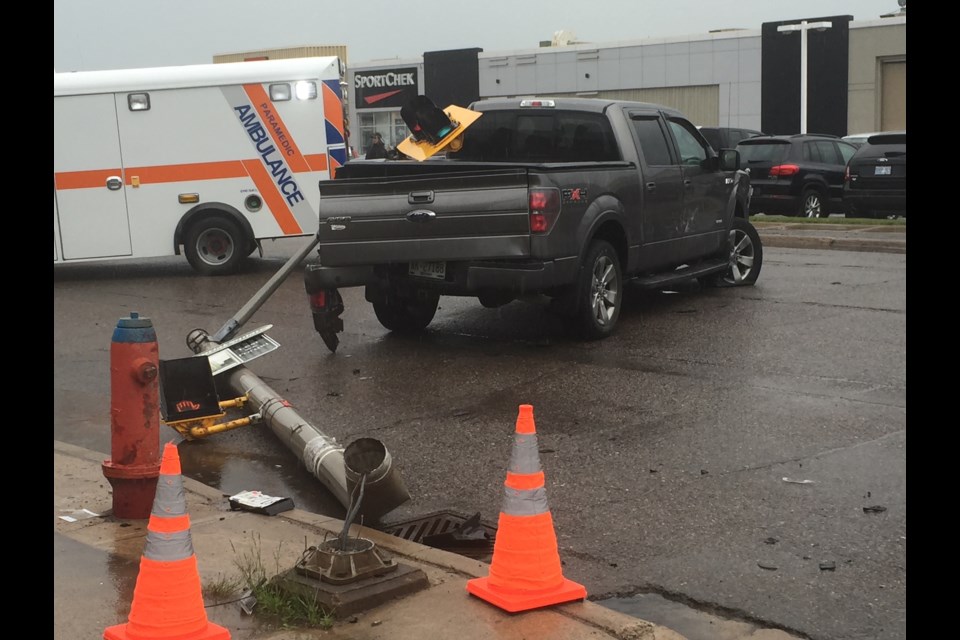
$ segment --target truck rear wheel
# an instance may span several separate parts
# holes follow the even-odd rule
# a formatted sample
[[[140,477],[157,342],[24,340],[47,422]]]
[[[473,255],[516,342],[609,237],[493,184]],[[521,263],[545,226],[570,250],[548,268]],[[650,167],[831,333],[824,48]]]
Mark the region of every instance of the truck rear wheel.
[[[439,299],[439,293],[427,291],[418,291],[414,297],[402,297],[392,292],[385,292],[374,297],[371,301],[377,319],[386,329],[400,333],[410,333],[420,331],[426,328],[434,317],[438,307]]]
[[[190,226],[185,236],[184,249],[188,261],[195,271],[204,275],[225,275],[234,273],[238,270],[240,263],[246,256],[249,251],[249,242],[238,225],[228,218],[221,216],[209,216],[195,222]]]
[[[577,287],[577,305],[576,318],[580,334],[587,339],[598,339],[606,337],[613,332],[621,311],[623,292],[623,280],[618,255],[614,249],[608,242],[601,240],[594,240],[589,247],[584,262],[581,267],[580,277]]]

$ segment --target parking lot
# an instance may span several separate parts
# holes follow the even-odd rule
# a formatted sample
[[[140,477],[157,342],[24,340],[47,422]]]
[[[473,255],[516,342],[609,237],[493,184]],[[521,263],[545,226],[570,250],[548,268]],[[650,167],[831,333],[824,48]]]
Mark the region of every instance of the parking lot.
[[[386,519],[395,521],[446,508],[496,521],[517,404],[534,404],[549,497],[567,577],[588,585],[592,600],[651,593],[817,638],[905,638],[906,404],[906,257],[902,254],[768,247],[762,276],[754,288],[703,290],[697,284],[661,292],[628,291],[618,334],[599,342],[574,341],[541,307],[520,302],[487,310],[471,299],[443,298],[435,321],[420,338],[393,336],[380,327],[358,289],[345,290],[345,329],[338,352],[330,354],[311,326],[300,271],[296,270],[247,325],[274,324],[269,333],[282,347],[249,366],[319,429],[345,443],[371,434],[387,445],[412,497]],[[73,265],[55,271],[54,439],[109,452],[109,344],[116,321],[134,311],[153,319],[163,359],[188,356],[185,335],[197,326],[215,332],[269,277],[296,247],[278,244],[234,278],[201,278],[179,260],[164,259],[131,265]],[[230,493],[250,489],[291,497],[299,508],[342,517],[343,508],[269,431],[247,427],[181,446],[185,474]]]

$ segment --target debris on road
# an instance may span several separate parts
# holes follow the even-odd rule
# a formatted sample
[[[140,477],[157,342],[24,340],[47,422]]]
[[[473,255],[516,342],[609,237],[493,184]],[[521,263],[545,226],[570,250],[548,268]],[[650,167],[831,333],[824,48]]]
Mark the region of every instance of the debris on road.
[[[837,568],[835,562],[831,561],[826,561],[828,562],[823,562],[819,563],[819,567],[821,571],[833,571]]]
[[[252,615],[257,602],[256,598],[253,594],[251,589],[247,589],[242,593],[238,603],[242,611],[247,615]]]
[[[761,562],[756,563],[760,568],[771,571],[775,571],[779,568],[778,567],[774,565]]]
[[[59,516],[61,520],[69,522],[75,522],[93,517],[101,517],[102,514],[95,513],[85,508],[81,509],[75,510],[68,514]]]
[[[863,507],[863,513],[879,513],[884,512],[888,509],[884,506],[880,505],[875,505],[871,506]]]
[[[789,483],[798,484],[813,484],[815,481],[807,479],[800,480],[788,478],[783,476],[782,481]]]
[[[289,498],[268,496],[258,491],[244,491],[228,498],[232,510],[244,510],[267,515],[274,515],[294,509],[293,501]]]

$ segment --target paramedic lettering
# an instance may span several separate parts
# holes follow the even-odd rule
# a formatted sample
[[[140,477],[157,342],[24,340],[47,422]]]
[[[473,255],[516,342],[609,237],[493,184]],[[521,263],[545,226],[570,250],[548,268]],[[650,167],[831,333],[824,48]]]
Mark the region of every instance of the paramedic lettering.
[[[295,154],[295,151],[276,118],[271,110],[269,105],[265,103],[260,105],[263,113],[266,117],[277,137],[284,149],[287,156],[291,156]]]
[[[234,108],[234,109],[265,164],[269,168],[278,187],[285,196],[288,203],[292,205],[304,199],[303,195],[282,159],[271,159],[270,155],[278,155],[278,151],[272,143],[267,132],[250,105],[242,105]]]

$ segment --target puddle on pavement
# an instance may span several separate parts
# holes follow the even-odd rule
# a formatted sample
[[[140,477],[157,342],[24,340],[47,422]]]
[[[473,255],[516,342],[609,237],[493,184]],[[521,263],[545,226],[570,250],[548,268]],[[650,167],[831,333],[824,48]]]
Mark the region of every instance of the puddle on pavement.
[[[310,473],[272,433],[260,439],[224,439],[212,446],[210,442],[199,440],[179,447],[182,470],[185,476],[215,488],[227,495],[232,495],[249,490],[256,490],[271,496],[291,498],[296,508],[333,517],[344,518],[345,508],[322,482]]]
[[[101,637],[106,627],[127,623],[140,566],[139,556],[137,561],[84,544],[54,531],[54,640],[72,640]],[[253,617],[243,614],[238,602],[231,601],[220,603],[204,599],[208,620],[229,630],[233,640],[249,640],[263,636],[263,626]]]
[[[126,620],[129,614],[130,602],[139,569],[139,563],[132,563],[124,558],[95,549],[54,532],[54,574],[55,588],[54,611],[56,632],[78,635],[62,636],[63,640],[85,636],[77,630],[103,631],[106,627]]]
[[[763,628],[753,624],[724,618],[700,611],[678,602],[673,601],[656,594],[637,594],[629,597],[615,598],[595,601],[596,603],[617,611],[672,629],[689,640],[743,640],[762,637],[766,640],[792,640],[796,637],[779,630],[766,630],[761,636],[758,632]]]

